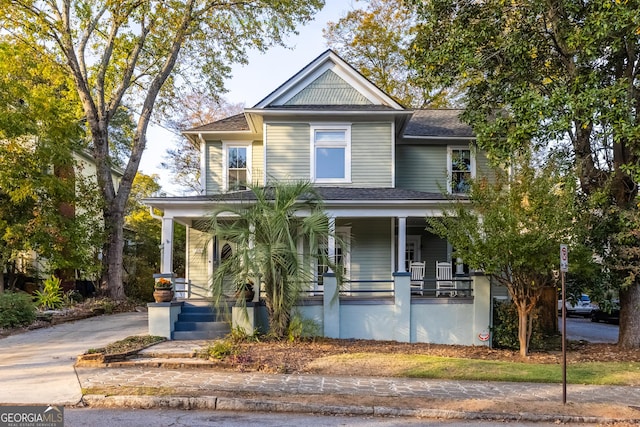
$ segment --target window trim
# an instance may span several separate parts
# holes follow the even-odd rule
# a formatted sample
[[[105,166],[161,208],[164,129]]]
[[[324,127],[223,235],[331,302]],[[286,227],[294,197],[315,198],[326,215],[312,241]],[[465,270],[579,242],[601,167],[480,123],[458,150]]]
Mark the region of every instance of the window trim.
[[[222,146],[223,150],[222,157],[222,171],[223,191],[229,191],[229,178],[228,155],[229,148],[246,148],[247,152],[247,162],[246,166],[247,172],[247,184],[252,183],[252,141],[222,141]]]
[[[476,176],[476,159],[475,150],[472,149],[472,147],[464,145],[456,145],[452,146],[447,146],[447,192],[450,194],[467,194],[467,192],[462,193],[458,192],[453,193],[452,184],[452,176],[453,172],[452,163],[452,159],[453,151],[460,150],[465,150],[469,151],[470,155],[470,175],[473,180]]]
[[[351,137],[351,123],[312,124],[310,126],[310,178],[311,182],[323,184],[342,183],[351,183],[351,148],[352,144]],[[340,148],[344,148],[345,152],[344,178],[317,178],[316,151],[316,147]],[[345,142],[325,142],[317,143],[315,137],[316,131],[321,131],[326,130],[345,131]]]

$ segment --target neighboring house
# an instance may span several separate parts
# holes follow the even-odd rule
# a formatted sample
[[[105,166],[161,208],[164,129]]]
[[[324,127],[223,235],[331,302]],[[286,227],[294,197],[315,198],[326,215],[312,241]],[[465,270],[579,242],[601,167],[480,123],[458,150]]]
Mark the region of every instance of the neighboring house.
[[[97,185],[97,170],[95,161],[90,153],[82,150],[75,150],[73,154],[74,168],[64,172],[72,175],[68,177],[74,180],[76,193],[83,191],[86,186],[81,185],[81,180],[85,183],[92,183]],[[27,276],[31,276],[39,280],[52,273],[47,259],[39,255],[36,251],[31,250],[22,252],[18,258],[18,263],[19,271]],[[90,293],[93,286],[89,283],[98,279],[99,277],[80,271],[75,271],[78,289],[84,294]],[[78,205],[74,206],[67,206],[59,208],[62,214],[71,216],[87,212],[86,206]],[[116,191],[117,191],[123,172],[118,168],[112,167],[112,177]],[[74,283],[63,283],[63,287],[67,290],[71,290]],[[96,246],[95,251],[97,257],[102,248]],[[102,223],[102,216],[97,216],[96,222]],[[51,173],[55,173],[52,168]]]
[[[483,343],[489,327],[491,291],[487,279],[481,298],[461,260],[452,259],[452,249],[446,241],[426,231],[425,217],[441,215],[450,204],[443,191],[463,196],[468,189],[468,179],[490,171],[485,156],[475,149],[472,129],[459,121],[460,110],[413,110],[403,107],[369,81],[332,51],[327,50],[254,106],[243,113],[186,131],[185,136],[201,146],[202,194],[198,196],[154,198],[146,201],[150,206],[163,211],[163,273],[171,273],[173,222],[186,224],[188,236],[186,280],[191,284],[191,297],[204,297],[209,279],[217,264],[234,247],[223,241],[209,240],[206,230],[207,217],[214,207],[246,201],[247,195],[242,183],[251,182],[260,185],[286,180],[309,180],[318,187],[333,227],[349,248],[326,248],[343,267],[346,276],[337,316],[344,321],[327,333],[327,323],[334,322],[312,308],[309,315],[325,326],[325,334],[346,338],[394,339],[471,345]],[[448,283],[455,289],[441,292],[436,275],[436,262],[449,262],[454,276]],[[323,294],[326,266],[314,266],[318,279],[309,285],[309,297],[306,306],[313,306],[314,293]],[[413,262],[425,262],[422,272],[409,290],[408,272]],[[411,298],[411,308],[398,306],[398,279],[408,289],[401,291]],[[411,325],[400,325],[397,314],[407,310]],[[389,329],[406,331],[400,337]],[[300,250],[305,251],[304,242],[300,242]]]

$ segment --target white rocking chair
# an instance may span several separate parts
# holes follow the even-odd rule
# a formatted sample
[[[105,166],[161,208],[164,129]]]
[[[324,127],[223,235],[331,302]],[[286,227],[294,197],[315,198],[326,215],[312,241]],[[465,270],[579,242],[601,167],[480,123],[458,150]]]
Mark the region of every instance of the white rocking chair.
[[[446,295],[452,297],[457,296],[457,293],[455,283],[453,280],[452,269],[452,264],[449,262],[436,262],[436,298],[442,295]]]
[[[410,269],[411,277],[410,282],[411,292],[417,294],[423,295],[423,291],[425,270],[425,262],[410,262]]]

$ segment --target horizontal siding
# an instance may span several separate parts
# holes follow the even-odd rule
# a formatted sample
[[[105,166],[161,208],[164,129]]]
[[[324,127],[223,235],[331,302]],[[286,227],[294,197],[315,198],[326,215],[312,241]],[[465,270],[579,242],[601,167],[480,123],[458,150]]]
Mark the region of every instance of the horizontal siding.
[[[191,282],[194,288],[194,292],[201,294],[201,290],[196,291],[195,289],[201,289],[208,290],[209,279],[208,266],[209,257],[207,244],[209,236],[206,232],[199,231],[193,228],[188,228],[188,248],[187,252],[188,278]]]
[[[292,123],[290,124],[267,124],[266,129],[267,134],[266,139],[267,148],[266,152],[267,160],[267,180],[310,180],[310,128],[309,124],[299,123]]]
[[[256,185],[263,185],[264,175],[264,146],[262,141],[253,141],[252,148],[252,183]]]
[[[401,145],[397,147],[396,156],[396,187],[401,188],[422,191],[440,193],[446,189],[447,159],[447,146],[433,146]]]
[[[425,263],[425,279],[435,279],[436,275],[435,266],[437,262],[449,261],[448,245],[446,240],[430,233],[425,233],[421,238],[422,251],[421,252],[422,259]]]
[[[213,141],[205,144],[206,184],[206,194],[215,194],[221,192],[222,186],[222,141]]]
[[[351,222],[351,268],[350,277],[354,280],[383,280],[388,281],[392,279],[391,262],[391,229],[390,220],[385,218],[364,218]],[[353,283],[350,289],[389,289],[393,286],[389,283],[373,284],[369,283],[361,284]]]
[[[486,177],[491,182],[495,182],[495,174],[490,166],[489,161],[485,152],[483,151],[476,151],[476,176],[480,178],[481,177]]]
[[[352,150],[352,187],[390,187],[393,185],[392,178],[392,150],[391,123],[354,123],[351,128]]]

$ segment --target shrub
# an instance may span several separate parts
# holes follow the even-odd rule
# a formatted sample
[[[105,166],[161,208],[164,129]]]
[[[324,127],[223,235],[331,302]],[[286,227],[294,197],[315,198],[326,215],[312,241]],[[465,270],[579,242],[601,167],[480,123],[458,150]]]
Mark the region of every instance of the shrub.
[[[5,328],[10,328],[22,326],[26,326],[34,322],[36,318],[36,310],[30,295],[22,292],[5,292],[0,294],[0,327]]]
[[[493,329],[492,327],[493,336],[492,345],[497,348],[502,348],[515,350],[519,350],[518,327],[519,320],[516,306],[511,302],[495,301],[494,305],[493,320]],[[530,349],[541,349],[544,345],[544,337],[539,331],[540,328],[536,326],[537,320],[535,309],[531,316],[534,316],[533,323],[533,330],[530,345]]]
[[[320,335],[320,328],[317,322],[311,319],[304,318],[298,313],[294,313],[288,326],[287,335],[288,340],[292,342],[304,338],[316,337]]]
[[[224,359],[228,356],[230,356],[236,352],[234,344],[227,340],[216,341],[213,345],[207,348],[206,352],[209,357],[214,358],[220,360]]]
[[[61,280],[56,277],[52,276],[46,280],[45,279],[43,290],[35,292],[36,304],[39,308],[48,309],[57,309],[62,307],[63,303],[63,293],[61,287]]]

